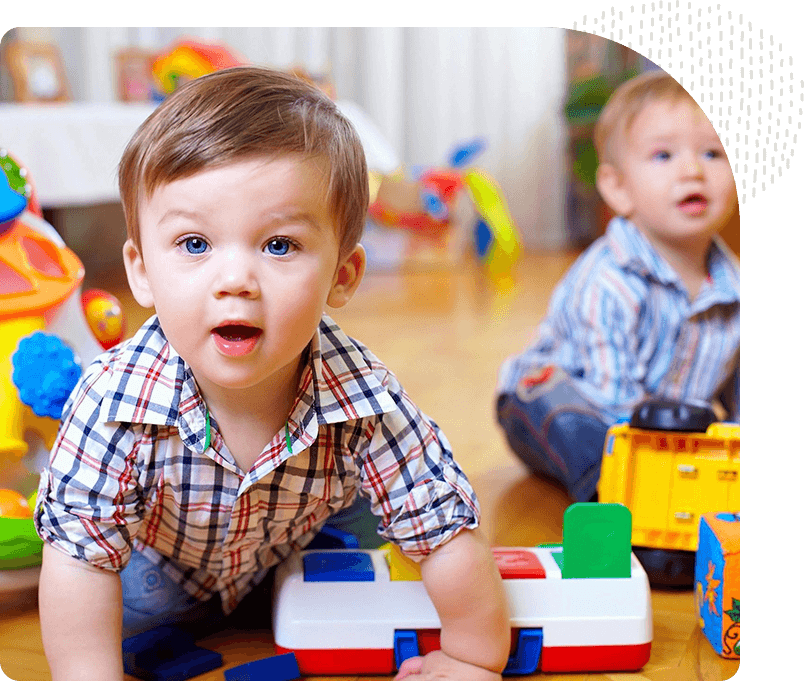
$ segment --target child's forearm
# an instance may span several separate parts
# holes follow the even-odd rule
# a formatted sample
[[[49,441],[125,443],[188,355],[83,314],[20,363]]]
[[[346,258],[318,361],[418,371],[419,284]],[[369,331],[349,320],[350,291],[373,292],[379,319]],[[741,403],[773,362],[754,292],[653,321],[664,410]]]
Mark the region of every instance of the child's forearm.
[[[39,590],[39,605],[43,644],[53,681],[123,681],[122,646],[122,595],[119,575],[105,572],[83,565],[46,544],[44,548]]]
[[[475,530],[464,530],[446,544],[438,548],[422,562],[421,571],[425,587],[439,615],[441,623],[441,650],[451,657],[498,673],[505,667],[510,651],[510,624],[507,600],[500,575],[492,554],[481,534]]]

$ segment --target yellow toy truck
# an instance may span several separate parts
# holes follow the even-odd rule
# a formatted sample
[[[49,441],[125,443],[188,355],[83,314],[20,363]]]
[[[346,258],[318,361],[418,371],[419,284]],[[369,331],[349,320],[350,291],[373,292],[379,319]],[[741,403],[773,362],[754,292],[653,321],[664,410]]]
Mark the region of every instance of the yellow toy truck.
[[[632,544],[654,586],[691,587],[694,579],[694,566],[700,517],[707,512],[739,513],[740,428],[738,424],[718,422],[711,406],[701,403],[682,403],[656,399],[644,402],[637,407],[630,421],[615,424],[609,430],[605,441],[598,492],[599,502],[617,502],[629,507],[633,517]]]

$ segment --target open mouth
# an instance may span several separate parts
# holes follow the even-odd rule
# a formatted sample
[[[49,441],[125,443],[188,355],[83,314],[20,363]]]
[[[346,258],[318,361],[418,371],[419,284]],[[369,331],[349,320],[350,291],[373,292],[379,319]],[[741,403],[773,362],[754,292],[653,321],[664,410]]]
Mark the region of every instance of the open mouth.
[[[263,332],[259,328],[243,324],[224,324],[213,329],[212,334],[217,346],[222,353],[231,356],[241,356],[247,354],[253,350]]]
[[[689,215],[700,215],[707,209],[708,201],[705,196],[699,193],[694,193],[687,196],[678,203],[679,208],[685,213]]]

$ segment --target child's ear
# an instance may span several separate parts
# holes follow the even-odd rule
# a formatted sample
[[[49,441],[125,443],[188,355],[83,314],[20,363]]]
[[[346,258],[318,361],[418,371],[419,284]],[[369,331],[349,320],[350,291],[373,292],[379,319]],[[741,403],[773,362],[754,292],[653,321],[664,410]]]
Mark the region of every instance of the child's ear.
[[[129,238],[125,243],[123,247],[123,258],[128,281],[130,288],[135,299],[142,307],[149,308],[154,306],[154,302],[149,281],[141,254],[133,242]]]
[[[611,209],[618,215],[628,217],[631,213],[633,209],[633,203],[631,195],[625,183],[623,176],[615,166],[609,163],[602,163],[597,170],[596,179],[596,186],[601,196]]]
[[[348,256],[341,260],[336,271],[327,300],[327,304],[334,308],[342,307],[349,301],[357,289],[362,279],[366,265],[366,257],[364,248],[359,243]]]

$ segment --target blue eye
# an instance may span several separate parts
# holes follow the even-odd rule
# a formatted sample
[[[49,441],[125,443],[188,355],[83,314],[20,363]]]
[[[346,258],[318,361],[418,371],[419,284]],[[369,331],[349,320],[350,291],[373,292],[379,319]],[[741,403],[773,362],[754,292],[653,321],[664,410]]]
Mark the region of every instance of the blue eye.
[[[716,150],[709,150],[704,153],[704,157],[708,159],[712,159],[719,158],[720,156],[720,152]]]
[[[208,244],[202,237],[190,237],[181,242],[181,244],[189,254],[196,255],[202,254],[207,250]]]
[[[653,158],[657,160],[665,161],[670,159],[670,153],[666,151],[659,151],[654,154]]]
[[[265,247],[265,249],[270,255],[283,256],[289,253],[291,245],[289,241],[285,239],[275,238],[269,241]]]

